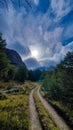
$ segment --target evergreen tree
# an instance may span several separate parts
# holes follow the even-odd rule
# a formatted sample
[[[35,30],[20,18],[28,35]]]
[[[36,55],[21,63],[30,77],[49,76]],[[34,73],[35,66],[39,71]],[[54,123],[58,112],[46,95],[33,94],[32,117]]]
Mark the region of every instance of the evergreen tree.
[[[17,81],[24,82],[28,77],[28,71],[25,65],[23,64],[19,66],[17,70],[15,78]]]
[[[6,56],[5,51],[5,49],[6,45],[5,40],[2,39],[2,34],[0,34],[0,79],[5,79],[7,77],[9,69],[9,61]]]
[[[41,90],[44,90],[47,98],[49,99],[58,100],[62,102],[63,104],[67,106],[71,109],[73,109],[73,103],[72,105],[73,99],[73,52],[69,52],[61,63],[58,65],[57,66],[55,70],[51,72],[47,72],[47,73],[43,82],[42,88],[44,88]]]

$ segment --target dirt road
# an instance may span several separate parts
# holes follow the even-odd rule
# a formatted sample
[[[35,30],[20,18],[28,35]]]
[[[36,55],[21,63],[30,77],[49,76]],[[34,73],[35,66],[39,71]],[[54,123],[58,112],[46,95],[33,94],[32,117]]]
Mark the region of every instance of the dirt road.
[[[34,89],[33,89],[30,94],[29,101],[29,108],[30,116],[30,120],[31,130],[42,130],[39,120],[38,115],[36,110],[34,101],[33,96]]]
[[[37,94],[43,104],[50,114],[52,118],[57,125],[60,129],[61,130],[71,130],[67,125],[65,122],[57,113],[52,107],[41,95],[39,91],[40,91],[40,87],[39,89],[38,87]]]

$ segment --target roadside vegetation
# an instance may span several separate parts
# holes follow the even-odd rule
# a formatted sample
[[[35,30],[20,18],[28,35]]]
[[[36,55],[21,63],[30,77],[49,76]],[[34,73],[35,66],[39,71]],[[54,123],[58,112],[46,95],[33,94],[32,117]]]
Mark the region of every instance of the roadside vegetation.
[[[34,98],[36,107],[41,124],[41,125],[43,129],[44,130],[59,130],[59,129],[54,122],[48,112],[43,105],[38,96],[36,90],[34,93]]]
[[[51,103],[56,110],[58,111],[61,116],[63,116],[64,119],[65,117],[65,121],[66,119],[68,123],[73,129],[73,52],[69,52],[61,63],[58,65],[57,66],[55,69],[55,70],[48,72],[46,72],[45,76],[41,89],[44,94],[44,96],[47,100],[47,101]]]
[[[29,94],[31,90],[34,86],[31,82],[26,82],[23,84],[18,86],[18,84],[16,87],[12,86],[11,88],[11,85],[9,88],[9,86],[4,89],[4,90],[2,89],[0,93],[1,93],[0,96],[0,126],[0,130],[17,130],[15,129],[20,130],[28,130],[30,129],[29,116],[29,109],[28,104]],[[15,88],[16,89],[12,89],[13,91],[6,92],[6,90],[11,90],[12,87]],[[1,98],[2,96],[4,97],[2,98]],[[4,92],[5,90],[5,94]],[[2,93],[3,95],[1,95]]]

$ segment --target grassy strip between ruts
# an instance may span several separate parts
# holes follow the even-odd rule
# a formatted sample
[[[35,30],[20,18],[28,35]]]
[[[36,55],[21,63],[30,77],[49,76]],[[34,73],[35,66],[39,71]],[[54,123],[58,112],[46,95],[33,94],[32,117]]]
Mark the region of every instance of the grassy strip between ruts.
[[[28,82],[22,85],[26,91],[22,94],[20,93],[16,94],[16,95],[12,93],[8,94],[6,94],[6,97],[8,97],[2,100],[1,98],[0,103],[0,130],[29,130],[30,128],[29,118],[29,114],[28,101],[30,92],[34,85],[32,83],[28,83]]]
[[[38,114],[40,120],[43,130],[59,130],[59,129],[54,122],[46,109],[43,105],[38,96],[37,97],[37,93],[35,89],[34,96],[35,104]]]

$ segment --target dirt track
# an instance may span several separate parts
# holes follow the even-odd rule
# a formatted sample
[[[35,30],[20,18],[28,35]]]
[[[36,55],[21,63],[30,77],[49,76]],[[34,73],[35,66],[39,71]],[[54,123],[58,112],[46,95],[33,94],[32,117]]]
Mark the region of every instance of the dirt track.
[[[30,94],[29,101],[29,108],[30,116],[30,120],[31,130],[42,130],[39,120],[38,115],[36,110],[34,101],[33,96],[34,89],[33,89]]]
[[[57,113],[47,101],[41,96],[40,91],[39,93],[40,88],[38,88],[37,92],[38,96],[43,104],[50,114],[52,118],[57,125],[60,129],[61,130],[71,130],[67,125],[65,122]]]

